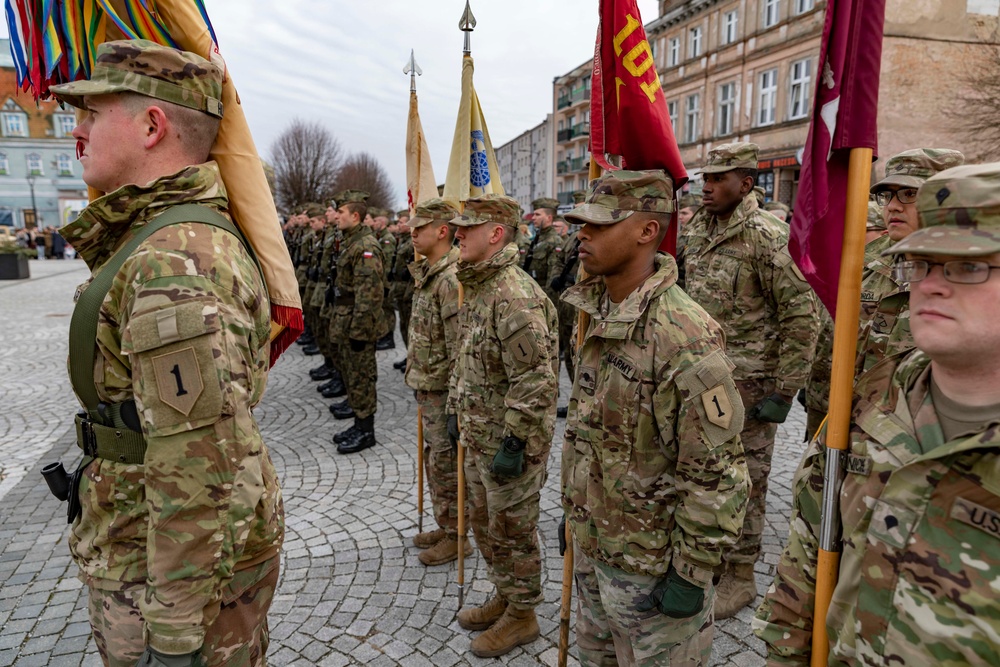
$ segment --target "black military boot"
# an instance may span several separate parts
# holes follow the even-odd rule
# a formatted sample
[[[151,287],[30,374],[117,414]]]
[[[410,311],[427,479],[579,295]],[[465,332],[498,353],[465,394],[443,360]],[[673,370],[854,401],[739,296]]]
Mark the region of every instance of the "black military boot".
[[[346,419],[355,417],[355,413],[349,404],[347,400],[343,401],[343,402],[329,405],[329,409],[336,419]]]
[[[400,371],[405,371],[407,363],[407,359],[405,358],[398,361],[393,364],[393,368]]]
[[[311,343],[313,344],[308,345],[303,348],[303,353],[307,356],[312,356],[320,353],[319,347],[315,343]]]
[[[346,440],[339,444],[337,450],[341,454],[348,454],[362,451],[375,445],[376,443],[374,431],[374,414],[368,417],[361,419],[355,419],[356,432]]]
[[[375,349],[379,351],[387,350],[395,348],[394,337],[393,333],[391,332],[378,340],[375,345]]]
[[[311,345],[314,341],[314,337],[310,330],[307,328],[300,337],[296,340],[296,344],[301,345]]]
[[[343,382],[339,377],[334,377],[323,387],[327,387],[321,392],[324,398],[336,398],[345,396],[347,392],[346,387]]]
[[[309,374],[311,379],[315,381],[331,380],[333,376],[333,369],[325,363],[322,365],[310,370]]]
[[[317,392],[321,393],[328,390],[334,384],[334,380],[330,379],[316,387]]]
[[[357,431],[357,425],[356,422],[347,429],[334,435],[332,439],[335,444],[339,445],[350,439]]]

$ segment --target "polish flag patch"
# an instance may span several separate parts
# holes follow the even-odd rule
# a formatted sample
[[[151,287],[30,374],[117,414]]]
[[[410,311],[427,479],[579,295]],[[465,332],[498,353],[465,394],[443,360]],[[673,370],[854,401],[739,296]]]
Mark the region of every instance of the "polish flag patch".
[[[364,251],[363,253],[363,257],[366,258],[371,258],[374,256],[372,252],[370,251]]]

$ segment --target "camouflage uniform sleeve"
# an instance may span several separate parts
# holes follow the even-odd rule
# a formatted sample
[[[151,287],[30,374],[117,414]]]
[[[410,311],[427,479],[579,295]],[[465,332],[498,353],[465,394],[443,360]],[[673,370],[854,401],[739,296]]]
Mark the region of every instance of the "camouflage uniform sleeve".
[[[352,312],[348,335],[350,339],[372,342],[376,340],[382,315],[382,308],[385,295],[385,285],[381,253],[370,249],[361,249],[355,255],[352,269],[355,306]]]
[[[267,332],[257,324],[249,308],[226,287],[206,277],[177,275],[155,278],[138,285],[122,323],[123,349],[129,352],[133,370],[133,390],[147,442],[143,473],[147,520],[147,588],[138,604],[148,629],[148,645],[167,653],[191,653],[203,645],[205,617],[217,614],[223,587],[229,582],[249,536],[256,508],[265,489],[260,476],[261,454],[250,409],[262,389],[267,366]],[[228,278],[255,284],[245,272]]]
[[[539,294],[539,298],[512,299],[503,312],[498,312],[497,334],[500,340],[502,362],[508,381],[508,389],[505,399],[506,411],[504,417],[505,431],[526,442],[526,453],[530,456],[538,456],[550,447],[553,433],[557,381],[553,367],[554,355],[546,309],[552,307],[547,298]],[[490,443],[496,448],[501,443]]]
[[[808,665],[810,661],[818,550],[818,536],[820,527],[825,447],[816,439],[807,449],[793,482],[794,503],[791,517],[788,542],[778,565],[775,578],[752,622],[753,631],[768,647],[768,665]]]
[[[818,315],[818,302],[815,294],[788,253],[787,247],[782,247],[773,257],[765,272],[770,275],[763,276],[765,288],[774,296],[781,335],[776,390],[787,396],[793,395],[806,384],[810,370],[816,342],[821,324]]]
[[[660,432],[668,439],[671,434],[677,447],[676,480],[678,503],[674,515],[675,528],[671,536],[673,564],[677,572],[693,583],[703,587],[712,580],[714,568],[720,564],[723,550],[734,546],[741,530],[749,493],[749,475],[740,436],[744,421],[743,405],[731,374],[732,366],[719,345],[709,340],[701,340],[684,347],[658,371],[657,387],[652,402],[654,416]]]
[[[459,350],[458,281],[454,273],[446,273],[440,282],[437,296],[443,327],[446,347],[449,357],[450,367],[454,369]]]

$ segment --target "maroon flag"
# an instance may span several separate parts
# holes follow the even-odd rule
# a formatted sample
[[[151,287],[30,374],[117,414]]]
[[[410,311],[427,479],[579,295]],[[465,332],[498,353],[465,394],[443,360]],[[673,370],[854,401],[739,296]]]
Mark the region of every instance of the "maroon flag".
[[[606,154],[622,156],[622,168],[639,170],[664,169],[672,178],[676,190],[689,180],[677,144],[651,50],[635,0],[601,0],[592,79],[590,148],[593,159],[605,170],[618,169],[607,161]],[[661,249],[675,255],[677,226],[675,214]]]
[[[836,302],[843,245],[850,148],[871,148],[877,152],[877,106],[885,8],[885,0],[829,0],[820,52],[815,103],[804,155],[799,190],[790,232],[789,252],[830,313],[835,316]]]

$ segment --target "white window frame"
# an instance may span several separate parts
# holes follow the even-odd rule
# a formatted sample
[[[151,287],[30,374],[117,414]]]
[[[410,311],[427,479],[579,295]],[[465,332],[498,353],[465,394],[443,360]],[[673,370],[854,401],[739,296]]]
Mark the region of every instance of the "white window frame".
[[[810,110],[811,76],[811,59],[807,58],[791,63],[789,73],[790,80],[789,93],[789,120],[795,120],[808,117]]]
[[[698,141],[700,137],[699,129],[700,115],[700,93],[694,93],[686,98],[685,113],[685,143],[693,143]]]
[[[762,27],[766,29],[777,25],[780,19],[780,0],[763,0],[762,7]]]
[[[680,59],[680,39],[676,37],[670,39],[668,43],[669,45],[668,49],[667,64],[668,67],[675,67],[679,65]]]
[[[764,71],[760,74],[759,81],[757,125],[759,127],[773,125],[776,121],[777,100],[778,88],[778,72],[777,68]]]
[[[71,157],[67,154],[59,154],[57,157],[57,169],[60,176],[73,176],[73,169]]]
[[[738,11],[735,9],[724,14],[723,19],[720,25],[720,44],[725,45],[734,43],[737,39],[738,27]]]
[[[815,6],[815,0],[795,0],[794,11],[795,15],[800,15],[812,10]]]
[[[37,153],[30,153],[25,156],[28,174],[40,175],[44,175],[44,164],[41,155]]]
[[[0,175],[10,175],[9,161],[7,153],[0,152]]]
[[[2,113],[3,133],[4,137],[28,137],[26,113],[21,112],[16,112],[6,111]]]
[[[679,117],[678,116],[678,100],[671,100],[667,102],[668,113],[672,128],[673,128],[676,136],[678,128]]]
[[[702,51],[702,43],[703,31],[702,26],[696,26],[689,29],[689,58],[696,58],[700,56]]]
[[[76,117],[72,114],[58,113],[53,115],[53,123],[56,138],[66,138],[71,136],[76,126]]]
[[[736,82],[729,82],[723,84],[718,87],[718,108],[719,112],[718,117],[717,136],[726,136],[732,134],[735,128],[736,100]]]

